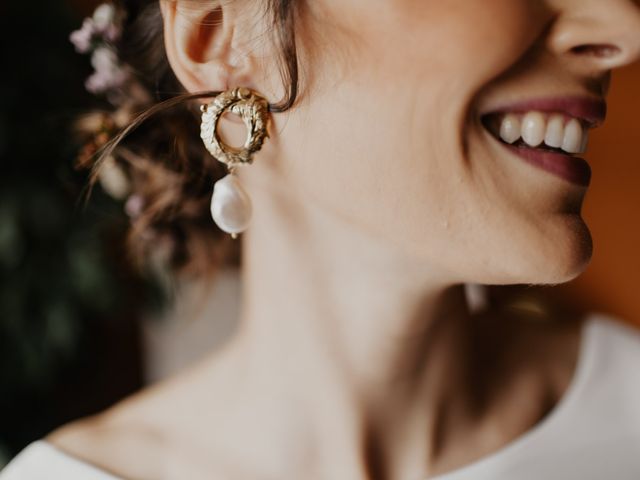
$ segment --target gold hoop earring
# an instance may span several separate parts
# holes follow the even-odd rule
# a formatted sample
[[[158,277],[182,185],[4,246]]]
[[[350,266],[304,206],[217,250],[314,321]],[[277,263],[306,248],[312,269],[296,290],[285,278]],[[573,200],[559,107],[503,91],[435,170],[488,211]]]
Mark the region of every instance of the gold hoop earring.
[[[249,196],[238,180],[235,170],[238,166],[252,164],[253,155],[261,149],[265,139],[268,137],[269,107],[268,101],[262,96],[246,87],[239,87],[221,93],[208,104],[201,106],[202,115],[201,136],[206,148],[213,157],[227,166],[228,174],[214,184],[211,202],[211,216],[220,229],[230,234],[234,239],[249,226],[252,214],[252,204]],[[244,144],[240,149],[225,144],[218,134],[217,129],[220,118],[227,111],[239,115],[247,129],[247,137]]]

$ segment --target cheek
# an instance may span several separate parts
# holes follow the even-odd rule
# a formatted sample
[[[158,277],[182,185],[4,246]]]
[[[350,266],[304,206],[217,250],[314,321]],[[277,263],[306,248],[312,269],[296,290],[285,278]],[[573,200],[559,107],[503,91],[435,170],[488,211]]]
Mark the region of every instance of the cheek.
[[[344,66],[348,70],[366,70],[370,68],[397,66],[403,68],[402,72],[412,75],[422,70],[434,73],[447,72],[453,76],[471,74],[474,79],[489,79],[508,67],[520,57],[542,32],[545,22],[552,18],[552,12],[539,0],[320,0],[324,6],[324,15],[337,31],[347,34],[337,45],[341,50],[346,40],[352,53]],[[398,74],[397,70],[385,70],[392,77]]]
[[[446,114],[430,115],[422,106],[426,100],[404,88],[393,88],[381,95],[373,95],[360,84],[342,85],[340,89],[316,99],[309,106],[308,114],[290,118],[284,127],[294,143],[289,144],[286,159],[288,175],[304,196],[302,203],[312,202],[359,229],[373,232],[378,237],[400,244],[403,250],[423,259],[442,261],[442,268],[451,266],[456,259],[443,257],[441,252],[452,252],[452,242],[459,241],[457,250],[472,248],[465,233],[481,227],[474,197],[473,181],[457,143],[437,137],[447,133],[452,140],[456,135],[441,127]],[[411,118],[420,110],[425,118],[418,124],[411,125]],[[458,231],[464,225],[465,232]]]
[[[367,9],[356,0],[333,0],[340,30],[351,34],[353,42],[347,61],[316,75],[330,80],[313,93],[307,104],[289,119],[286,128],[296,140],[289,146],[290,173],[306,193],[353,223],[415,247],[420,254],[428,256],[474,248],[473,238],[484,235],[482,218],[487,214],[489,192],[485,191],[489,182],[474,173],[473,158],[468,158],[461,138],[463,121],[476,91],[517,61],[536,38],[543,17],[539,1],[497,0],[450,0],[446,2],[418,0],[366,0]],[[442,257],[441,262],[450,265],[456,260]],[[296,159],[296,152],[304,152],[305,159]],[[331,63],[317,62],[326,69]]]

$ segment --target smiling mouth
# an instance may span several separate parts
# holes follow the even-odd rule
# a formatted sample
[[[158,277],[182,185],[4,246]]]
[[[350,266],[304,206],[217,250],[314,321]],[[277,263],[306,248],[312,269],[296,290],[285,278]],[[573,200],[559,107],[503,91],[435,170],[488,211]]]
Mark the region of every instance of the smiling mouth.
[[[481,116],[482,124],[495,140],[505,148],[530,164],[554,174],[574,184],[586,186],[590,183],[591,169],[588,163],[578,156],[586,151],[590,129],[600,125],[604,120],[606,112],[606,105],[603,101],[584,97],[566,97],[526,101],[499,109]]]
[[[539,150],[571,155],[581,154],[586,151],[588,139],[588,127],[579,120],[562,113],[553,113],[549,114],[537,111],[531,111],[524,113],[498,113],[486,115],[483,119],[483,123],[492,135],[501,142],[515,147]]]

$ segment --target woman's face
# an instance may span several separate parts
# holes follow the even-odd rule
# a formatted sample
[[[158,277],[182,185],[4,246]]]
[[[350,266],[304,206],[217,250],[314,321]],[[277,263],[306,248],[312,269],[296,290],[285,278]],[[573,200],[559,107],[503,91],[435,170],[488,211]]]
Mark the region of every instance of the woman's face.
[[[587,123],[601,121],[603,99],[608,86],[610,69],[635,60],[640,53],[640,6],[630,0],[314,0],[305,14],[299,34],[308,50],[304,57],[303,102],[288,114],[274,114],[281,187],[297,186],[301,202],[312,202],[353,225],[394,243],[417,259],[444,270],[455,280],[488,283],[559,283],[573,278],[584,269],[591,256],[591,237],[580,215],[590,173],[584,162],[537,147],[510,148],[498,138],[501,127],[509,142],[523,136],[534,146],[550,131],[548,141],[574,151],[582,149]],[[576,96],[597,100],[593,104],[574,102]],[[514,113],[509,117],[485,114],[498,111]]]

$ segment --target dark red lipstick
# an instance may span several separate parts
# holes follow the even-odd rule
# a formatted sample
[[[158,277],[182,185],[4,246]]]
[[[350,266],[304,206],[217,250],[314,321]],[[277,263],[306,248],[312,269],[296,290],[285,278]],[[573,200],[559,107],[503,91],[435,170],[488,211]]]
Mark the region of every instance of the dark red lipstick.
[[[582,158],[557,148],[552,148],[542,144],[537,147],[529,146],[521,139],[512,144],[506,142],[499,137],[499,122],[503,115],[509,113],[522,114],[534,111],[545,113],[559,113],[564,115],[568,118],[574,118],[580,121],[584,129],[594,128],[601,125],[604,121],[606,116],[606,103],[602,100],[590,97],[572,96],[566,97],[558,97],[526,100],[505,105],[495,108],[481,117],[484,125],[505,148],[530,164],[547,171],[572,183],[584,187],[589,185],[591,177],[591,169],[589,164]]]
[[[580,186],[588,186],[591,178],[591,168],[587,161],[581,158],[572,156],[572,155],[515,145],[511,145],[501,141],[502,144],[509,150],[522,158],[527,162],[533,165],[556,175],[570,182]]]

